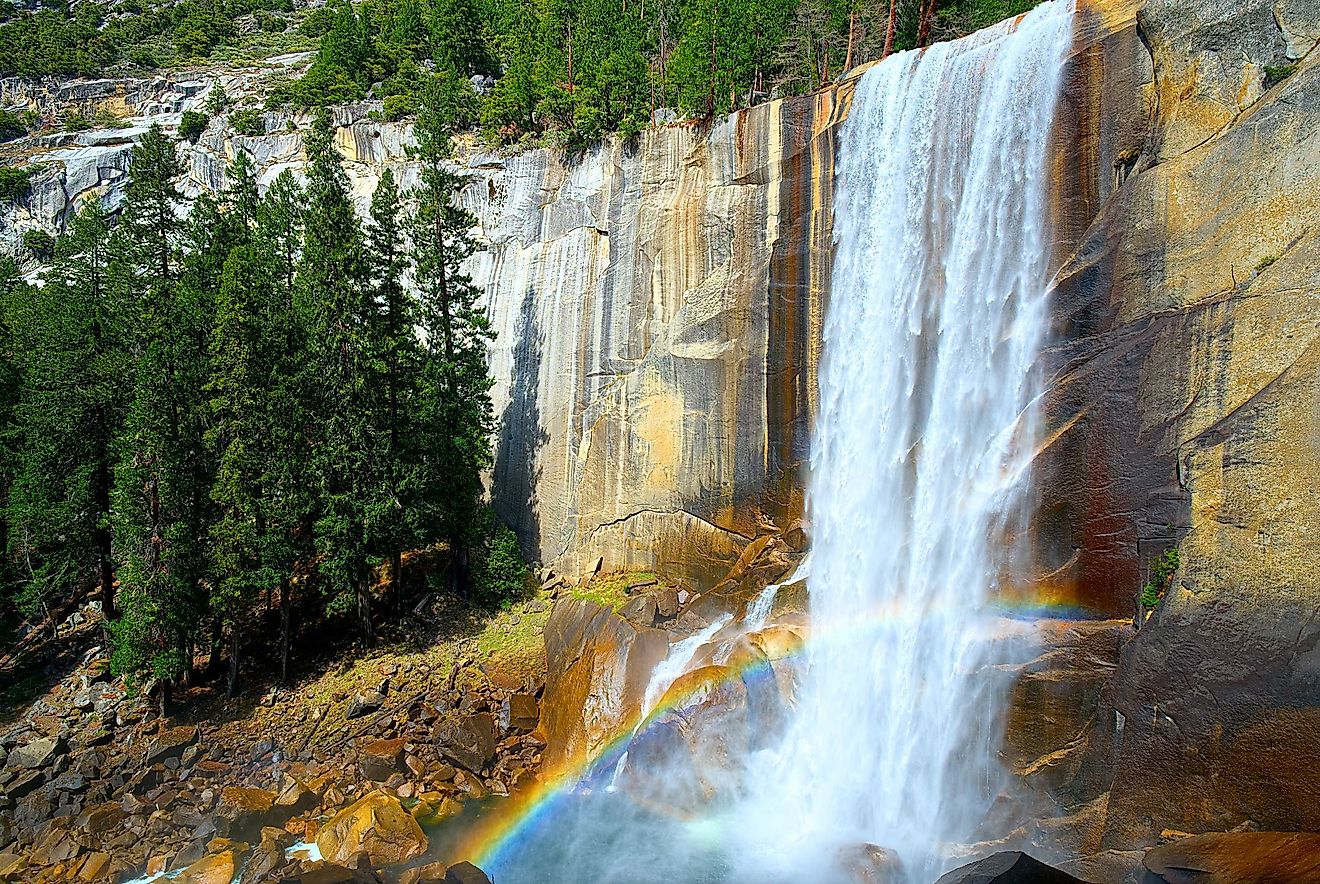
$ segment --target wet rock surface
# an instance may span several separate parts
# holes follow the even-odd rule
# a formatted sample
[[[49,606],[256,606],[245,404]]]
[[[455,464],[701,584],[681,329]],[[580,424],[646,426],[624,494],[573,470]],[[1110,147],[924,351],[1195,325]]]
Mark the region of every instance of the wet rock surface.
[[[1268,884],[1272,882],[1297,882],[1320,881],[1320,834],[1267,832],[1208,833],[1184,838],[1148,851],[1142,862],[1144,873],[1140,884]]]

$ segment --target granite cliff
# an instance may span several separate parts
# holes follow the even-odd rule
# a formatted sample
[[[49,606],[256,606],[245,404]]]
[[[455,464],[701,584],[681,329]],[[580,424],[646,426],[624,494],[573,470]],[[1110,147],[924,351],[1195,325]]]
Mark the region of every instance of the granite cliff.
[[[1063,636],[1060,661],[1023,674],[1080,686],[1050,707],[1049,721],[1023,715],[1011,740],[1026,781],[1059,815],[1048,833],[1023,836],[1093,857],[1084,869],[1097,878],[1168,829],[1194,832],[1248,827],[1320,829],[1314,746],[1320,743],[1320,587],[1313,568],[1320,550],[1320,174],[1320,7],[1312,0],[1084,0],[1053,148],[1056,229],[1053,339],[1048,350],[1047,434],[1038,456],[1033,579],[1023,592],[1129,619],[1153,557],[1177,545],[1183,566],[1148,620]],[[492,497],[531,555],[569,576],[618,568],[656,568],[701,590],[716,584],[758,539],[788,531],[801,517],[822,309],[829,287],[834,139],[855,81],[846,77],[830,91],[744,110],[705,129],[670,125],[566,159],[553,151],[464,155],[473,180],[464,195],[489,246],[472,264],[499,334],[491,356],[500,426]],[[37,150],[33,196],[5,212],[0,232],[12,251],[24,226],[56,228],[77,199],[118,192],[133,129],[85,133]],[[204,101],[214,73],[171,81],[69,85],[5,83],[6,103],[118,102],[134,117],[176,121],[178,112]],[[225,156],[248,148],[267,176],[300,163],[303,119],[269,113],[264,137],[235,137],[215,122],[187,153],[190,194],[220,186]],[[339,145],[362,201],[385,165],[409,181],[407,126],[370,121],[367,105],[339,109]],[[260,92],[260,72],[225,72],[229,93]],[[593,687],[574,682],[579,705]]]

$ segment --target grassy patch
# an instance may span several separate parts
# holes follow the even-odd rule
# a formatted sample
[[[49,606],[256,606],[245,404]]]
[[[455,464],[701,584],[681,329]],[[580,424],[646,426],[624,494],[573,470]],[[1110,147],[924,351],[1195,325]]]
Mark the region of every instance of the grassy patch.
[[[617,572],[609,574],[603,574],[594,579],[569,590],[570,596],[585,599],[616,611],[630,598],[626,588],[631,584],[656,580],[658,576],[651,572]]]

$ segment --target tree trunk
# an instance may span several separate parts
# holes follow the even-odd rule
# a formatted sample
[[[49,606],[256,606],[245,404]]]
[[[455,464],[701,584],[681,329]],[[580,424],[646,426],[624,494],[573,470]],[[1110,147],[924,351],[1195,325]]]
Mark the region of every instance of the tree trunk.
[[[451,587],[453,592],[465,600],[471,599],[471,581],[469,553],[467,548],[458,537],[450,537],[450,557]]]
[[[849,23],[848,38],[844,68],[845,72],[852,69],[853,65],[855,40],[856,38],[858,11],[854,8],[849,12]]]
[[[401,616],[404,611],[404,603],[402,577],[402,552],[400,546],[396,543],[393,548],[391,559],[391,578],[393,594],[397,612]]]
[[[371,613],[369,584],[366,579],[358,578],[356,588],[356,600],[359,623],[365,643],[369,645],[374,644],[374,632]]]
[[[232,697],[237,696],[240,668],[241,641],[239,631],[236,625],[231,625],[229,637],[229,661],[227,687],[227,696]]]
[[[95,531],[95,540],[97,548],[99,580],[103,616],[108,620],[113,619],[115,615],[115,598],[113,580],[112,536],[109,524],[111,480],[109,474],[107,446],[105,446],[96,470],[95,483],[95,502],[99,515],[98,525]]]
[[[290,657],[291,598],[292,584],[290,578],[284,577],[280,585],[280,678],[283,683],[288,683],[289,656]]]
[[[918,47],[923,48],[928,45],[937,4],[937,0],[923,0],[920,17],[917,38]]]
[[[887,57],[892,53],[895,34],[897,7],[897,0],[890,0],[888,19],[887,24],[886,37],[882,54],[882,59]]]

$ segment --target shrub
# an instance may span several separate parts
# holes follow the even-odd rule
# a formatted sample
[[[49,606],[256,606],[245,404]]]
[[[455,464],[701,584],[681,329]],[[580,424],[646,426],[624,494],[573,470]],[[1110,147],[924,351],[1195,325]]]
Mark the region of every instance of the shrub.
[[[523,559],[516,534],[505,524],[495,520],[493,530],[484,549],[479,550],[474,570],[477,597],[484,605],[497,606],[502,602],[523,595],[528,589],[530,573]]]
[[[1278,261],[1278,255],[1268,255],[1260,260],[1256,265],[1255,269],[1258,273],[1263,271]]]
[[[31,186],[29,170],[23,168],[7,167],[0,167],[0,201],[12,203],[24,198],[29,194]]]
[[[208,94],[206,109],[207,113],[213,116],[222,114],[228,109],[229,103],[227,94],[222,84],[217,81]]]
[[[185,139],[192,144],[196,144],[200,136],[208,125],[209,119],[207,115],[196,111],[189,110],[183,112],[179,127],[178,134],[180,138]]]
[[[10,141],[28,134],[29,128],[22,115],[8,110],[0,109],[0,141]]]
[[[1278,65],[1280,66],[1268,65],[1264,66],[1264,88],[1268,90],[1289,77],[1297,68],[1297,64]]]
[[[1180,566],[1180,554],[1178,548],[1174,547],[1168,549],[1152,562],[1150,580],[1143,588],[1141,595],[1141,603],[1144,608],[1149,609],[1155,607],[1166,592],[1169,582]]]
[[[228,118],[229,126],[235,134],[246,136],[264,136],[266,132],[263,113],[255,108],[243,108],[230,113]]]
[[[383,108],[383,118],[388,121],[396,121],[404,117],[412,115],[416,112],[416,103],[412,97],[407,95],[390,95],[384,99]]]
[[[321,37],[329,32],[334,22],[335,10],[329,6],[322,6],[312,11],[301,23],[298,27],[298,32],[309,37]]]
[[[54,254],[55,248],[55,238],[41,228],[33,228],[24,231],[22,238],[23,245],[39,259],[46,260]]]

